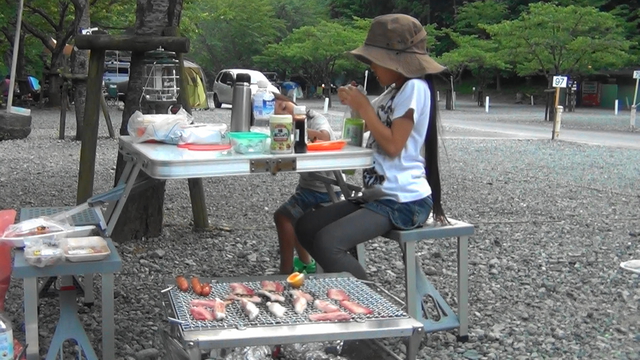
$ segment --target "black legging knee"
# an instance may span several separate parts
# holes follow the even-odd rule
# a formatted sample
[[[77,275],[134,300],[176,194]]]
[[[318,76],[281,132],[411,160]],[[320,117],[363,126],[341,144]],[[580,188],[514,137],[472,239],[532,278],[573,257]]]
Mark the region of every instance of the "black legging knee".
[[[349,201],[342,201],[337,203],[305,214],[297,222],[295,230],[299,242],[313,257],[326,272],[348,272],[360,279],[367,279],[366,272],[355,258],[346,251],[363,242],[384,234],[394,227],[388,217],[362,207]]]

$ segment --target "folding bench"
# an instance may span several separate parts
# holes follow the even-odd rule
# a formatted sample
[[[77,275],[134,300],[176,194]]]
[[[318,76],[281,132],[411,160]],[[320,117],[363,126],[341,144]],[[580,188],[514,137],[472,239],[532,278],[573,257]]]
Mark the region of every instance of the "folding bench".
[[[437,225],[431,220],[422,227],[410,230],[393,230],[384,235],[384,237],[398,242],[403,252],[403,259],[405,266],[405,298],[408,315],[423,323],[425,332],[443,331],[458,328],[458,341],[468,341],[468,238],[474,234],[474,225],[450,219],[450,225]],[[416,245],[420,240],[447,238],[456,237],[458,241],[457,245],[458,311],[457,315],[452,310],[425,275],[420,265],[420,260],[416,253]],[[437,319],[429,318],[425,298],[432,302],[438,315]],[[365,255],[364,244],[360,244],[357,248],[359,262],[364,266],[366,260]]]

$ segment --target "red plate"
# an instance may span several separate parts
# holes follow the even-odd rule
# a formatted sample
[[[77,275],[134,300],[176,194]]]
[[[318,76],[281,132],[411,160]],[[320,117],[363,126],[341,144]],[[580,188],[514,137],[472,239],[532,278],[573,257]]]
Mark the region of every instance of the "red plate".
[[[315,141],[317,142],[307,144],[307,149],[310,151],[326,151],[339,150],[343,148],[348,142],[344,140],[335,140],[333,141]]]
[[[232,146],[229,144],[178,144],[177,147],[179,148],[183,148],[194,151],[218,151],[227,150],[231,149]]]

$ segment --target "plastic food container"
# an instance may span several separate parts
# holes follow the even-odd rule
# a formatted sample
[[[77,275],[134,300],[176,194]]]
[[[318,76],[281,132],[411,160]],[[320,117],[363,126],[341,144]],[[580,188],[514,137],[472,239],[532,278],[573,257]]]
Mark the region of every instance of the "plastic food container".
[[[35,240],[40,238],[44,239],[52,236],[58,239],[73,237],[89,236],[96,230],[96,226],[90,225],[86,226],[76,226],[68,229],[64,229],[61,227],[51,227],[50,232],[42,234],[10,237],[11,236],[0,237],[0,243],[8,244],[14,247],[25,247],[25,239]]]
[[[229,135],[234,151],[241,154],[264,153],[265,151],[267,140],[270,137],[267,135],[262,133],[252,132],[230,132]]]
[[[25,248],[24,252],[24,256],[27,263],[34,266],[40,267],[51,266],[61,262],[64,260],[63,250],[59,247],[46,245],[40,245],[36,246],[29,246]]]
[[[105,239],[99,236],[91,236],[87,237],[69,238],[63,243],[62,248],[66,259],[71,262],[75,262],[98,261],[107,258],[110,254],[110,250]]]

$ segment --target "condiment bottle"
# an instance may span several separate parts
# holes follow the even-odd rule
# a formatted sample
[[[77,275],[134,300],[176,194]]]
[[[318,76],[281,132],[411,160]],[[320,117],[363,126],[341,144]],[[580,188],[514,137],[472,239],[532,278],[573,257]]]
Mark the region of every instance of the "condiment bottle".
[[[294,106],[293,112],[294,134],[294,153],[307,153],[307,144],[306,121],[307,118],[306,113],[306,106]]]
[[[0,359],[5,360],[13,360],[14,356],[14,345],[12,327],[11,320],[7,317],[0,311]]]

